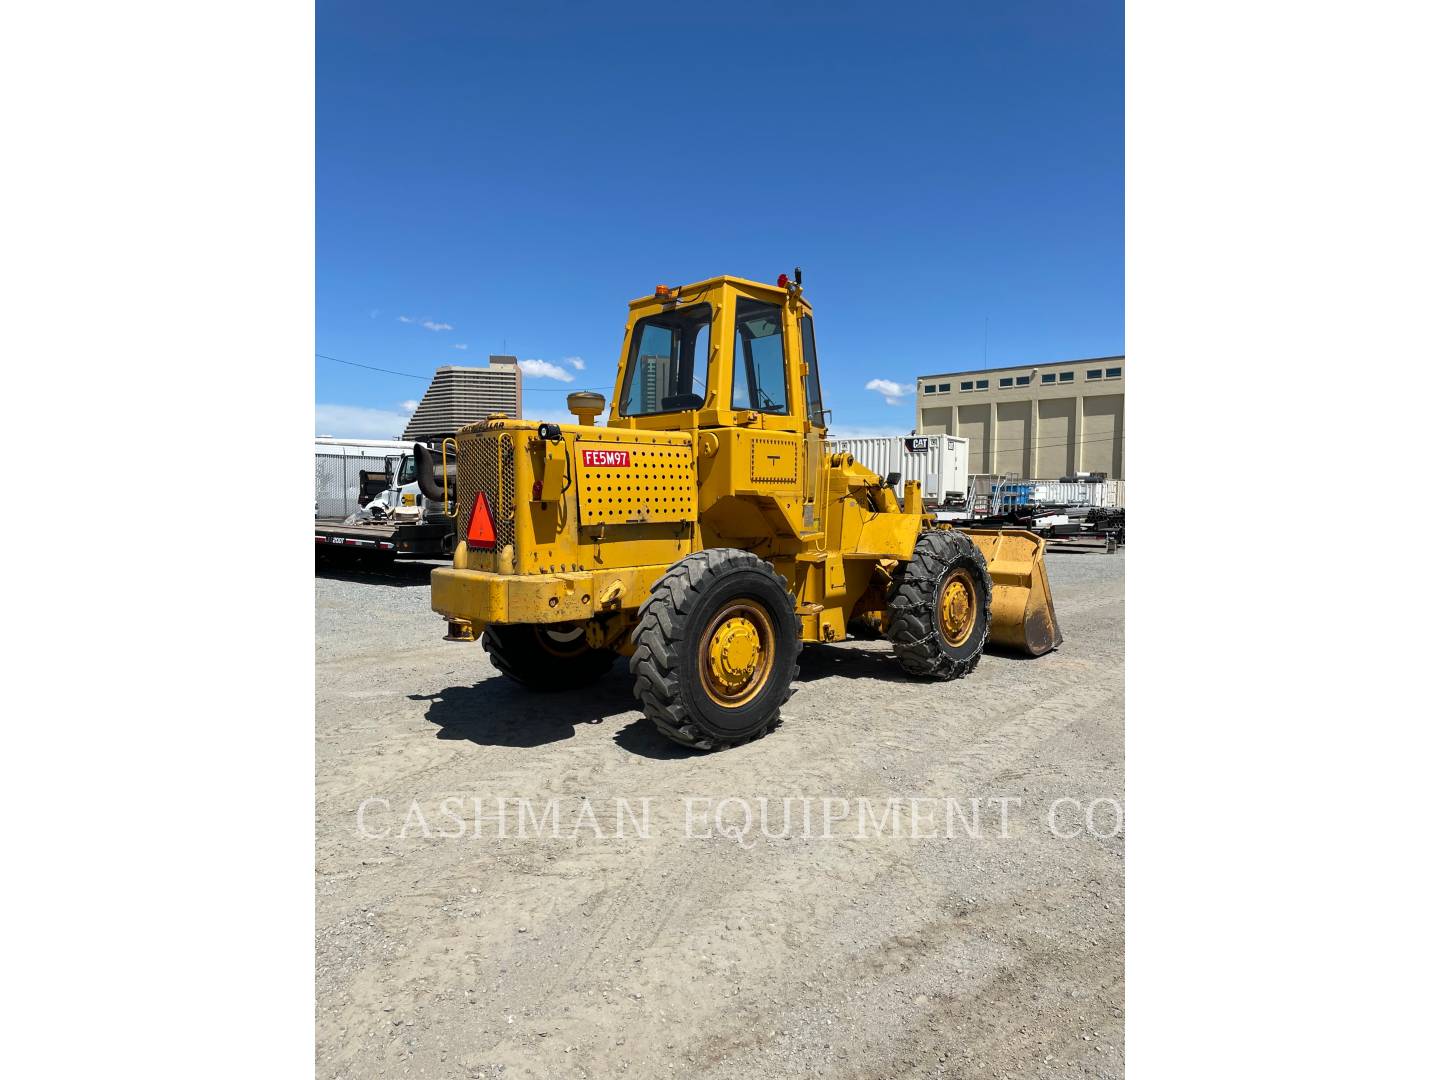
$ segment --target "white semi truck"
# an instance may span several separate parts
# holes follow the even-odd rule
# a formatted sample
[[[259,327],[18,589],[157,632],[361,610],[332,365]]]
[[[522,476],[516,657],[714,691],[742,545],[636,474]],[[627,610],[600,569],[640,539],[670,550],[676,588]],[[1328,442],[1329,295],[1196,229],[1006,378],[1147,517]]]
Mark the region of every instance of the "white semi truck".
[[[317,554],[349,553],[398,558],[446,557],[454,551],[455,524],[442,502],[425,497],[418,479],[417,444],[397,441],[315,438],[315,538]]]

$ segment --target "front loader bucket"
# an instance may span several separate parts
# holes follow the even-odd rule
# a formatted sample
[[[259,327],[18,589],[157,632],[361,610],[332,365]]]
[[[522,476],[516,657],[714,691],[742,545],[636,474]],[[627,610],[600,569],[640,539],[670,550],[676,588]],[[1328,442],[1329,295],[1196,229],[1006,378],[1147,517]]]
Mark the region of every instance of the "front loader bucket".
[[[1045,541],[1034,533],[1017,529],[963,530],[985,557],[993,585],[990,641],[1039,656],[1057,647],[1063,640],[1057,621],[1044,560]]]

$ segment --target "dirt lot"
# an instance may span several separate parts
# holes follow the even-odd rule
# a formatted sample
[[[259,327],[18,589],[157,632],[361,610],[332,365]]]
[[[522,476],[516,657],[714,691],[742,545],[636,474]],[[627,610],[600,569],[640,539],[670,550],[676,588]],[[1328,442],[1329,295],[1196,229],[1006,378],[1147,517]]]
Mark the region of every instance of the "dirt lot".
[[[1123,1069],[1123,837],[1113,804],[1123,793],[1123,555],[1052,555],[1049,568],[1065,645],[1038,661],[989,654],[969,679],[934,685],[905,678],[881,641],[805,648],[799,686],[771,737],[721,754],[692,754],[659,738],[635,708],[623,663],[589,691],[531,695],[500,677],[478,645],[449,643],[428,604],[428,566],[403,567],[388,576],[330,572],[317,576],[317,1074],[322,1077],[935,1077],[1121,1076]],[[502,839],[496,799],[508,801]],[[878,823],[893,798],[898,814]],[[767,836],[757,819],[766,798]],[[788,830],[780,807],[792,797]]]

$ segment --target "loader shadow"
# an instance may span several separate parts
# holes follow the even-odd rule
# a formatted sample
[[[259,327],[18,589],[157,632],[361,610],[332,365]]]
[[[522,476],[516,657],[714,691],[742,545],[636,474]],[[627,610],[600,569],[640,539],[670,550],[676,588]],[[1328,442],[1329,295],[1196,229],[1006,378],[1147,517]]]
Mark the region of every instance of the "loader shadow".
[[[798,682],[805,683],[832,677],[899,682],[914,681],[899,665],[887,646],[881,649],[848,647],[832,644],[810,643],[805,645],[800,654]]]
[[[683,746],[662,736],[651,721],[643,715],[617,732],[613,740],[618,747],[636,755],[656,760],[681,760],[705,755],[710,752]]]
[[[621,663],[597,683],[581,689],[549,692],[530,691],[499,675],[472,685],[450,687],[432,695],[409,695],[410,700],[429,702],[426,719],[437,726],[436,739],[471,742],[479,746],[535,748],[572,739],[582,725],[592,725],[639,712],[629,675]],[[667,741],[643,715],[636,715],[614,735],[614,743],[631,754],[661,760],[692,757],[697,752]]]
[[[334,555],[321,556],[317,554],[315,565],[315,577],[379,586],[404,588],[430,585],[431,571],[437,566],[449,565],[449,562],[388,560],[377,557]]]
[[[426,719],[437,727],[437,740],[468,741],[479,746],[536,748],[574,738],[580,726],[601,724],[620,717],[630,718],[612,737],[616,746],[629,753],[656,760],[683,760],[707,753],[679,745],[662,736],[640,711],[624,661],[618,661],[608,674],[596,683],[581,689],[549,692],[531,691],[498,674],[472,685],[453,686],[431,695],[411,694],[409,700],[429,703]],[[912,684],[926,682],[906,674],[888,648],[858,647],[852,642],[843,644],[810,643],[800,651],[798,683],[804,684],[836,677]],[[986,657],[1029,659],[1009,650],[985,648]]]
[[[923,684],[930,680],[911,675],[902,668],[887,644],[879,648],[855,647],[854,641],[843,644],[807,643],[800,655],[798,682],[804,683],[835,677],[915,684]],[[987,643],[983,651],[984,658],[1004,661],[1036,659],[1017,650]]]

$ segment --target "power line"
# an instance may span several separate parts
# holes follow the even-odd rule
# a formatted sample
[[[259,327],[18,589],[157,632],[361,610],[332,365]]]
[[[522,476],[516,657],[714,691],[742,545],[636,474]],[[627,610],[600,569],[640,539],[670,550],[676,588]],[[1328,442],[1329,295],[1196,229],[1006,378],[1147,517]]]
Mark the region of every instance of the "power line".
[[[1093,442],[1124,441],[1126,437],[1122,434],[1103,434],[1090,438],[1061,440],[1053,442],[1037,442],[1032,444],[1023,436],[994,436],[989,440],[993,443],[1008,442],[1017,442],[1021,444],[1012,451],[995,447],[997,452],[1006,453],[1022,451],[1032,447],[1036,449],[1068,445],[1079,445]],[[395,371],[345,360],[316,352],[314,356],[346,365],[399,376],[427,381],[427,377],[409,373]],[[523,392],[562,392],[571,393],[583,390],[600,393],[605,392],[588,388],[572,388],[567,386],[555,388],[549,387],[525,387]],[[982,435],[979,441],[985,441]]]
[[[427,381],[427,377],[410,373],[405,373],[358,363],[345,360],[324,354],[315,353],[316,357],[329,360],[346,365],[384,373]]]
[[[315,356],[345,365],[388,374],[430,382],[430,376],[425,376],[372,366],[346,360],[317,352]],[[527,385],[523,388],[525,393],[540,392],[561,392],[572,393],[581,390],[587,390],[591,392],[601,392],[582,387],[578,388],[567,387],[536,387]]]

